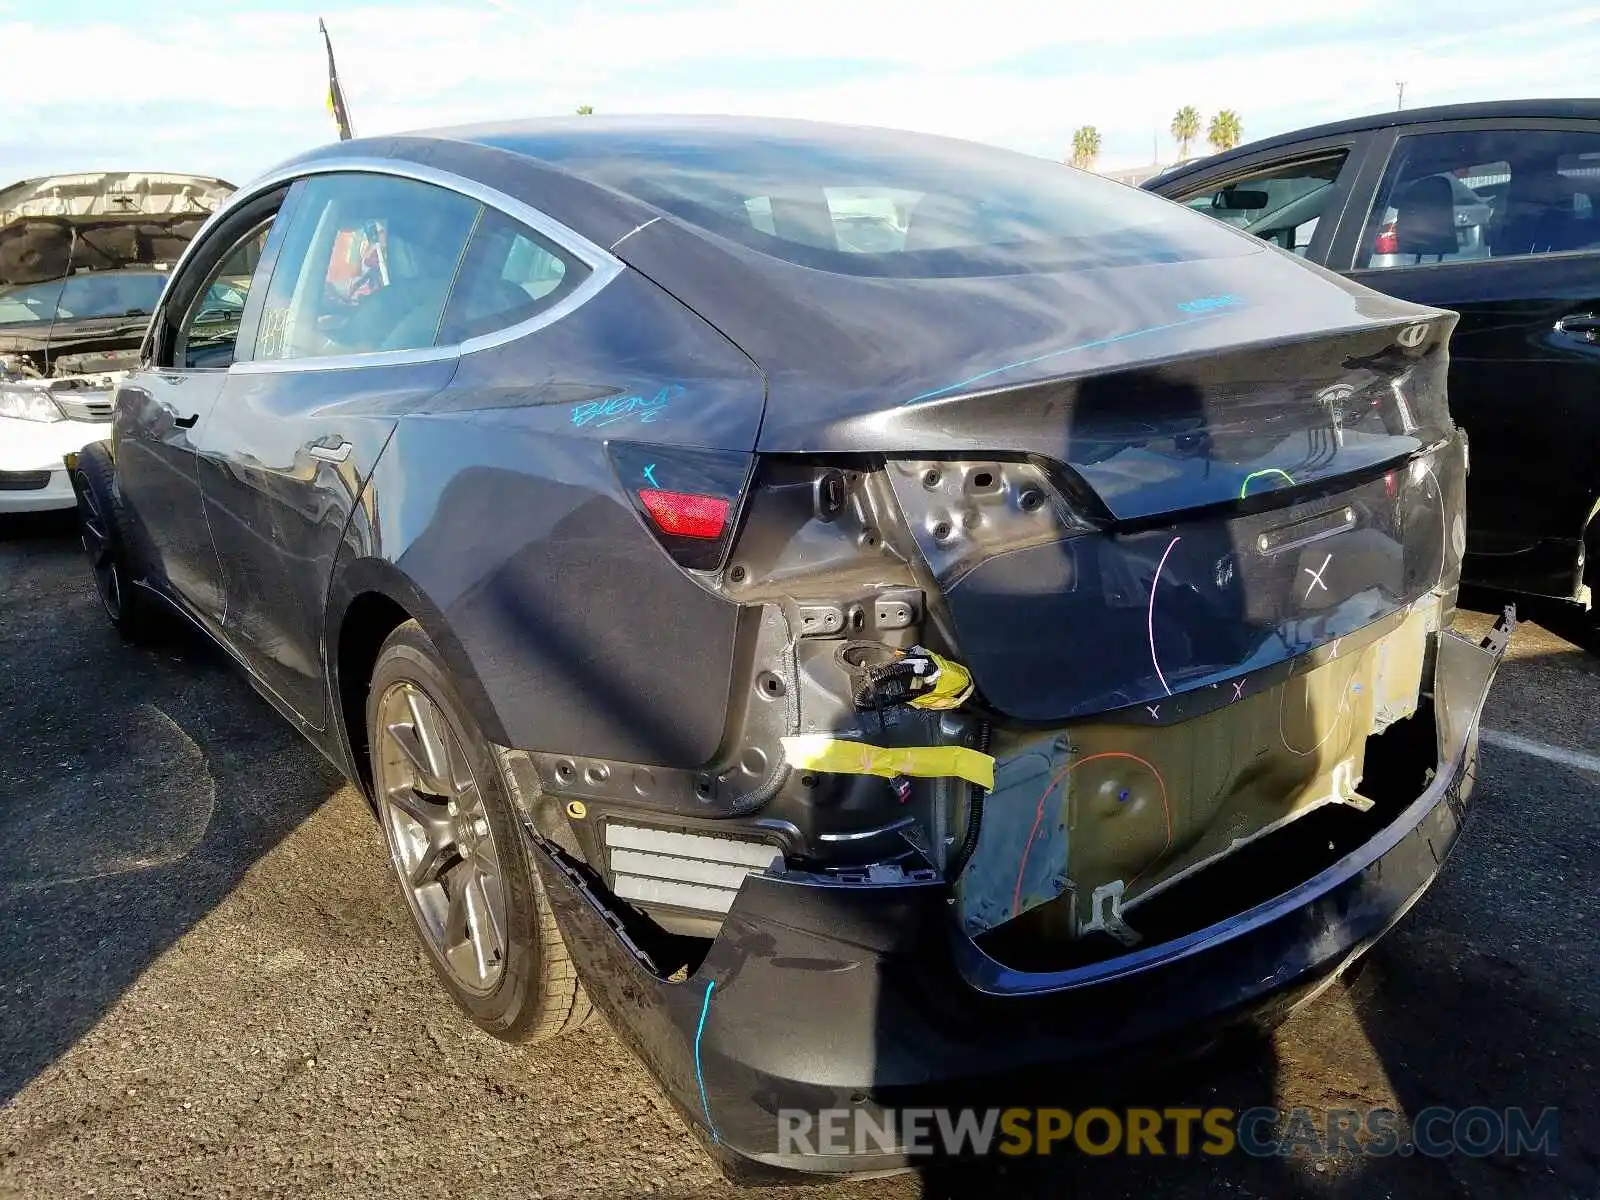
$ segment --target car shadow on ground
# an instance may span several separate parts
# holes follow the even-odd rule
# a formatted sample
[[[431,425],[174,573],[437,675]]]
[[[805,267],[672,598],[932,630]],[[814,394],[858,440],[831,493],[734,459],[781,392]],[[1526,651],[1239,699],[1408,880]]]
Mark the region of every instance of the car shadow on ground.
[[[343,785],[338,773],[254,695],[219,652],[195,636],[178,636],[154,650],[127,646],[111,630],[94,592],[69,517],[0,518],[0,642],[7,685],[0,693],[0,929],[0,1105],[72,1046],[129,988],[152,961],[231,892],[248,868]]]

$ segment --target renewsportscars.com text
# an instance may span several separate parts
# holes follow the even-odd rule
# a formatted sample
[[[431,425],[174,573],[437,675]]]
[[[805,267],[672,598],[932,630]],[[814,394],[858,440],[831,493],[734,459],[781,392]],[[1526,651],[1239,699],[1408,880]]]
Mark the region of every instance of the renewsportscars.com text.
[[[1005,1109],[783,1110],[778,1111],[778,1151],[786,1155],[861,1155],[874,1153],[960,1157],[999,1154],[1017,1156],[1060,1154],[1173,1156],[1246,1154],[1253,1157],[1404,1156],[1557,1155],[1560,1114],[1557,1109],[1430,1107],[1412,1117],[1389,1108],[1312,1110],[1259,1107],[1238,1111],[1226,1108],[1088,1108],[1081,1110],[1018,1107]]]

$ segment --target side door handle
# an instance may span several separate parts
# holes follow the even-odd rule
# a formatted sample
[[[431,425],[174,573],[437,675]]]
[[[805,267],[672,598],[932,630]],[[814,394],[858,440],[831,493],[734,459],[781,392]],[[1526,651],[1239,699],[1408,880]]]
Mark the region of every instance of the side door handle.
[[[340,440],[334,443],[331,438],[324,441],[312,444],[307,449],[308,454],[322,461],[336,464],[345,462],[349,458],[352,451],[352,444],[346,440]]]
[[[1591,342],[1600,340],[1600,316],[1593,313],[1573,313],[1563,317],[1556,322],[1555,329],[1560,332],[1579,337]]]
[[[186,417],[182,417],[174,418],[173,424],[178,427],[187,429],[192,428],[197,424],[200,414],[196,413]]]

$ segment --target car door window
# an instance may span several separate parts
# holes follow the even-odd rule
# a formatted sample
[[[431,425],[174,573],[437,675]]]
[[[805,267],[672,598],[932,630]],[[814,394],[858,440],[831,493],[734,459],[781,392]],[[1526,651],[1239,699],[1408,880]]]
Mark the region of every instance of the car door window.
[[[1189,207],[1272,242],[1304,257],[1321,218],[1327,213],[1336,193],[1335,184],[1349,153],[1345,149],[1315,158],[1273,163],[1228,178],[1220,187],[1215,179],[1197,191],[1181,192],[1176,198]]]
[[[519,324],[554,306],[573,291],[589,273],[589,267],[532,230],[496,210],[486,209],[469,243],[438,334],[438,344],[446,345]]]
[[[1399,137],[1376,196],[1354,264],[1356,268],[1382,269],[1600,249],[1600,223],[1595,212],[1600,195],[1600,134],[1551,130],[1507,129],[1427,133]]]
[[[179,331],[177,361],[189,369],[226,368],[235,360],[242,318],[256,265],[259,261],[272,225],[269,219],[247,234],[228,251],[191,303]]]
[[[351,173],[316,176],[306,181],[266,297],[254,355],[257,360],[287,360],[425,348],[435,345],[439,323],[465,248],[483,208],[476,200],[438,186],[402,178]]]

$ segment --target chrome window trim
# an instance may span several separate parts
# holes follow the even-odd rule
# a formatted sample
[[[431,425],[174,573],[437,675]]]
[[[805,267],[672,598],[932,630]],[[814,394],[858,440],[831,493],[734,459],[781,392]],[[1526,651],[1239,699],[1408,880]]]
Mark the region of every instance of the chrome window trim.
[[[236,362],[227,368],[231,374],[265,374],[289,371],[357,369],[363,367],[413,364],[453,359],[509,343],[566,317],[597,294],[626,268],[620,260],[574,230],[524,202],[470,178],[409,161],[363,157],[354,157],[305,163],[274,171],[244,186],[221,205],[191,241],[170,274],[168,287],[185,269],[193,253],[215,226],[237,207],[288,183],[313,176],[333,174],[372,174],[392,176],[441,187],[480,202],[547,238],[589,268],[589,275],[561,301],[514,325],[442,346],[288,359]]]

